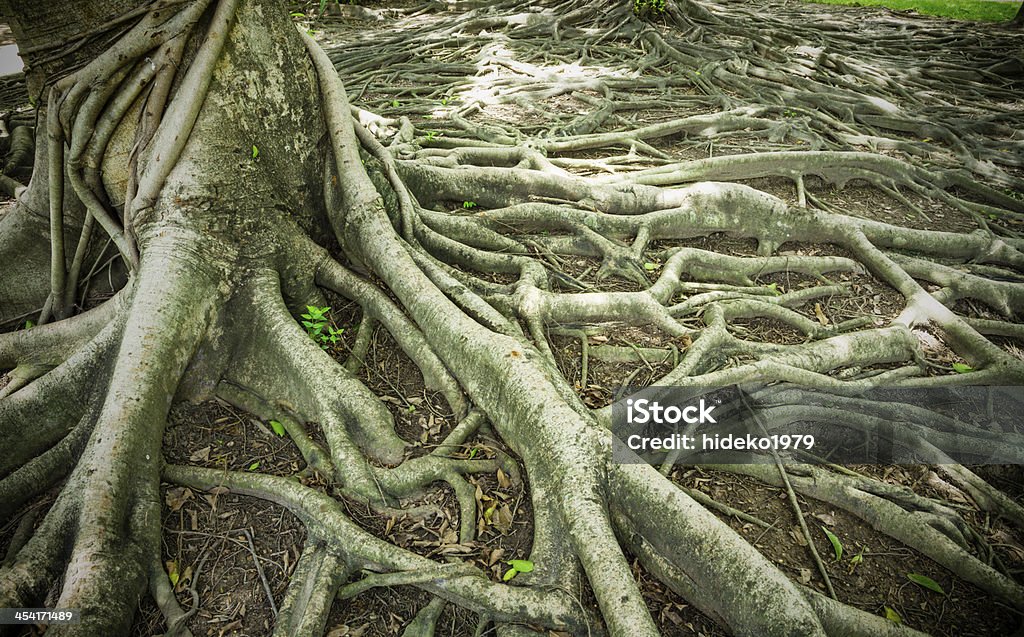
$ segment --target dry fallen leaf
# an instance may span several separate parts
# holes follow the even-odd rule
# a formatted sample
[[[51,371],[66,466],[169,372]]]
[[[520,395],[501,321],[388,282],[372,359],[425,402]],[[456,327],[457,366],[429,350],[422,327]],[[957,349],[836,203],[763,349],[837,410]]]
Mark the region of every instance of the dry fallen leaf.
[[[819,520],[827,526],[832,527],[836,526],[836,521],[834,516],[830,513],[817,513],[812,516]]]
[[[794,541],[800,546],[807,546],[807,542],[805,538],[799,529],[790,529],[789,534]]]
[[[488,560],[488,566],[491,566],[498,562],[505,554],[505,549],[498,548],[491,551]]]
[[[179,593],[187,590],[191,582],[193,574],[193,570],[191,566],[187,566],[178,578],[177,584],[175,586],[174,590]]]
[[[503,504],[497,511],[497,515],[492,518],[494,526],[503,534],[507,534],[511,528],[512,522],[512,514],[510,509],[507,504]]]
[[[512,484],[511,480],[505,474],[500,467],[497,471],[497,480],[500,487],[504,489],[510,488]]]
[[[193,492],[186,487],[177,487],[168,490],[165,497],[165,502],[172,512],[178,512],[186,502],[193,497]]]
[[[827,326],[829,323],[829,319],[824,313],[820,304],[821,303],[815,303],[814,308],[814,312],[819,322],[823,326]]]

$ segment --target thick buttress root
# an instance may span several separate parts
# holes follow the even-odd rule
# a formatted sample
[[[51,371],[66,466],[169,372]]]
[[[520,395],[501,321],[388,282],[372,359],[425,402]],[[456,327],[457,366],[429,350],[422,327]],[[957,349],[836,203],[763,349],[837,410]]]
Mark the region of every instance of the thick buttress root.
[[[651,144],[680,133],[713,138],[738,130],[784,138],[776,108],[743,106],[615,133],[596,132],[621,106],[583,94],[596,113],[522,145],[517,133],[469,125],[470,109],[451,113],[459,134],[440,136],[351,107],[331,59],[270,0],[210,0],[145,12],[116,48],[51,88],[45,125],[48,165],[40,187],[49,206],[49,259],[35,258],[31,279],[48,281],[49,294],[10,294],[8,274],[0,276],[0,294],[56,323],[0,336],[0,368],[14,370],[0,394],[0,435],[15,442],[0,461],[0,517],[65,483],[33,536],[8,554],[0,570],[0,606],[35,606],[58,580],[57,606],[83,610],[82,624],[50,628],[55,635],[124,635],[140,597],[150,590],[174,632],[188,615],[168,590],[160,566],[160,480],[200,489],[225,488],[285,505],[306,525],[309,537],[277,617],[275,635],[322,633],[333,602],[377,586],[415,585],[435,596],[408,627],[408,635],[429,634],[447,602],[471,609],[506,635],[534,634],[534,628],[617,636],[658,634],[624,552],[734,635],[916,635],[920,633],[804,588],[653,467],[612,463],[608,408],[592,410],[561,371],[550,334],[560,330],[586,340],[623,323],[653,327],[669,346],[644,348],[592,347],[594,356],[642,364],[672,361],[658,382],[686,386],[778,381],[838,391],[884,382],[932,386],[964,382],[963,377],[930,375],[920,341],[923,328],[936,332],[971,367],[971,382],[1021,383],[1024,364],[988,335],[1020,337],[1022,243],[1009,224],[1024,214],[1020,201],[951,169],[928,170],[916,145],[858,133],[859,124],[901,131],[886,102],[838,89],[855,121],[827,132],[839,113],[808,113],[796,137],[826,149],[815,152],[766,152],[677,163]],[[459,542],[472,543],[479,511],[467,475],[498,472],[522,479],[510,458],[466,459],[451,454],[488,422],[521,461],[533,498],[532,572],[507,585],[468,565],[433,561],[390,544],[356,525],[332,495],[283,477],[164,464],[160,442],[172,403],[215,394],[264,420],[277,420],[330,490],[391,516],[410,512],[409,502],[440,481],[451,486],[459,504]],[[849,510],[1019,610],[1024,596],[1019,582],[976,557],[971,526],[948,507],[871,480],[818,468],[724,467]],[[459,421],[437,450],[412,458],[385,404],[357,377],[358,355],[342,366],[305,334],[294,312],[321,297],[318,287],[356,301],[363,311],[362,353],[373,326],[388,331]],[[909,229],[840,214],[815,199],[805,179],[841,184],[859,179],[909,202],[904,193],[933,197],[979,222],[978,232],[964,234]],[[320,99],[251,126],[298,128],[307,154],[293,162],[291,141],[236,149],[201,141],[235,119],[249,136],[248,90],[222,69],[234,65]],[[893,317],[827,321],[807,310],[821,301],[850,294],[853,277],[869,277],[904,301]],[[132,274],[126,286],[102,306],[80,315],[83,265],[103,233]],[[914,131],[937,138],[946,152],[998,187],[1013,183],[1012,162],[996,159],[978,129],[954,136],[946,124]],[[688,79],[711,99],[748,75],[767,86],[779,78],[714,57]],[[951,467],[947,479],[990,512],[1021,524],[1021,508],[963,467]],[[768,318],[796,331],[803,340],[783,345],[745,339],[741,322]],[[680,243],[721,231],[757,242],[756,255],[725,254]],[[694,47],[636,24],[638,37],[670,60],[699,63]],[[798,188],[795,206],[743,184],[703,182],[709,177],[736,180],[784,176]],[[742,11],[717,17],[690,3],[669,4],[671,20],[725,29]],[[104,153],[122,125],[135,142],[126,170],[111,177]],[[0,255],[16,254],[7,239],[30,234],[25,212],[0,220]],[[624,145],[633,151],[608,163],[558,154]],[[843,254],[782,254],[779,247],[797,241],[834,244]],[[592,8],[577,1],[559,9],[555,28],[595,17]],[[268,21],[277,40],[251,55],[239,44]],[[785,273],[808,278],[808,286],[780,292],[759,277]],[[962,299],[980,300],[1000,315],[980,320],[957,313]],[[491,24],[536,28],[508,2]],[[870,431],[880,414],[844,414],[844,425]],[[909,152],[910,159],[844,150],[869,144]],[[313,240],[328,227],[342,251],[333,253]],[[638,150],[660,160],[650,167],[626,170]],[[33,436],[16,436],[40,412],[47,416]],[[287,72],[273,68],[279,53],[301,61]],[[592,260],[593,280],[566,264]],[[584,579],[598,605],[582,605]],[[321,445],[306,427],[311,421],[325,434]],[[549,97],[569,89],[540,88]],[[127,117],[141,103],[145,117]]]

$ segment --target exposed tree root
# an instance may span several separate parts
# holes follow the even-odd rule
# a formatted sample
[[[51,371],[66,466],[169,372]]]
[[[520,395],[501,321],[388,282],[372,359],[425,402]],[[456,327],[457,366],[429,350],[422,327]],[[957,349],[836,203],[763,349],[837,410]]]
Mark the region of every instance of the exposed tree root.
[[[801,393],[790,385],[830,390],[833,403],[770,408],[768,429],[807,419],[877,435],[894,414],[851,394],[878,385],[1021,384],[1024,362],[993,336],[1021,339],[1023,268],[1020,117],[992,106],[1010,100],[1020,81],[997,53],[1021,36],[999,31],[990,46],[973,27],[957,37],[902,18],[876,19],[884,47],[847,22],[809,27],[738,4],[671,2],[656,16],[621,2],[489,3],[438,24],[325,52],[271,0],[200,0],[156,4],[131,12],[113,46],[47,86],[34,178],[14,209],[0,218],[0,326],[54,322],[0,335],[0,371],[11,370],[0,392],[0,520],[64,483],[37,528],[0,566],[0,606],[36,606],[55,588],[58,606],[83,610],[82,624],[48,628],[55,635],[125,635],[141,595],[153,595],[172,635],[187,635],[198,594],[183,609],[160,567],[160,481],[254,496],[286,506],[306,525],[309,536],[276,619],[274,635],[322,635],[333,603],[378,586],[416,586],[434,596],[405,629],[407,637],[430,636],[448,602],[471,610],[503,636],[545,631],[635,637],[659,634],[624,552],[733,635],[919,635],[915,630],[801,587],[709,510],[738,511],[680,488],[651,466],[614,463],[609,406],[583,402],[591,359],[666,370],[657,383],[692,388],[754,382],[779,399]],[[722,467],[844,509],[1020,611],[1022,584],[984,557],[984,535],[953,508],[924,495],[832,467],[747,465]],[[532,571],[502,584],[468,563],[434,561],[376,537],[348,518],[339,494],[391,516],[423,514],[415,501],[440,481],[456,494],[460,544],[474,542],[479,514],[472,475],[500,472],[515,484],[528,479],[533,512]],[[282,476],[165,464],[160,447],[171,404],[213,395],[283,428],[325,491]],[[383,400],[359,378],[375,328],[387,332],[449,409],[456,424],[436,448],[415,458]],[[926,220],[932,202],[976,229],[971,232],[911,228],[845,213],[818,184],[866,186]],[[948,460],[932,443],[952,441],[981,455],[995,439],[1019,442],[1021,431],[990,433],[923,409],[901,412],[910,422],[894,438],[938,463]],[[295,319],[328,290],[359,304],[361,320],[348,361],[338,363]],[[948,489],[969,496],[977,507],[1024,528],[1021,505],[962,466],[941,467]],[[379,115],[349,102],[337,65],[355,96],[381,87],[380,65],[402,81],[407,111]],[[830,319],[821,308],[869,284],[887,290],[900,308]],[[466,458],[459,451],[487,422],[518,457]],[[627,325],[647,328],[657,345],[627,347],[589,342]],[[581,341],[581,382],[565,378],[553,334]],[[116,295],[86,313],[92,274],[102,269],[115,250],[107,279]],[[937,375],[923,332],[971,373]],[[770,321],[797,335],[785,343],[747,337],[750,320]],[[487,109],[513,104],[535,112],[532,125],[495,121]],[[694,240],[722,233],[757,246],[732,251],[695,246]],[[537,106],[557,97],[582,106],[574,118]],[[711,111],[651,120],[642,115],[658,106]],[[752,186],[773,177],[795,190],[788,200]],[[925,60],[937,46],[957,48],[962,57],[928,67]],[[979,302],[995,313],[965,316],[963,301]],[[785,249],[828,243],[827,253]],[[584,585],[598,606],[583,606]]]

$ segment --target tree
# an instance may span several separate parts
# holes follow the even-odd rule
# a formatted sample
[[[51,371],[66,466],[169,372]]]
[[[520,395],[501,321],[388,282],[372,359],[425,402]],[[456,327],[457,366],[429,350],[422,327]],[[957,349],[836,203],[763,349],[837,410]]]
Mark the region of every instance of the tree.
[[[910,65],[886,78],[836,49],[800,49],[770,61],[778,40],[793,44],[803,32],[744,9],[674,3],[636,13],[732,38],[720,47],[665,35],[615,3],[559,2],[558,11],[536,21],[509,3],[460,18],[448,33],[484,24],[556,35],[602,20],[689,68],[683,80],[727,108],[622,133],[591,133],[616,109],[613,103],[565,135],[527,144],[483,129],[493,144],[451,142],[437,161],[413,152],[435,140],[407,123],[352,109],[330,58],[271,0],[72,3],[8,0],[3,4],[29,66],[29,90],[41,108],[33,181],[0,223],[0,322],[11,325],[39,315],[38,326],[0,334],[0,368],[12,370],[0,396],[0,515],[4,518],[63,480],[59,497],[1,571],[0,607],[34,606],[60,580],[58,607],[82,609],[82,624],[50,627],[59,635],[123,635],[147,586],[174,628],[182,615],[159,562],[160,481],[247,494],[284,504],[305,522],[310,537],[278,620],[277,634],[320,633],[339,584],[366,569],[365,586],[409,583],[493,619],[507,635],[536,634],[541,629],[633,635],[657,634],[623,551],[736,635],[915,634],[912,630],[797,585],[723,522],[649,465],[612,463],[607,410],[590,410],[555,365],[546,329],[558,324],[602,325],[614,321],[653,326],[686,354],[662,382],[690,386],[778,380],[834,389],[869,384],[829,373],[899,363],[880,378],[939,384],[965,381],[957,375],[929,381],[915,326],[929,325],[973,368],[972,382],[1020,383],[1024,364],[983,335],[1022,336],[1017,322],[965,318],[950,309],[960,297],[979,298],[1011,319],[1021,308],[1020,284],[997,280],[1024,268],[1019,240],[988,217],[1017,221],[1024,205],[998,188],[1020,186],[986,134],[998,137],[1011,125],[993,118],[966,123],[960,110],[915,119],[935,103],[899,88],[900,80],[935,88]],[[172,403],[216,394],[260,417],[282,422],[311,466],[347,496],[387,512],[438,479],[450,483],[461,503],[460,540],[471,541],[477,515],[465,474],[498,469],[501,460],[454,458],[438,452],[406,460],[389,411],[350,371],[332,360],[296,319],[325,304],[325,290],[359,301],[369,326],[383,325],[461,420],[444,444],[457,447],[486,420],[519,457],[530,481],[534,512],[533,572],[519,587],[492,581],[476,569],[435,562],[389,544],[355,525],[332,497],[286,478],[163,463],[160,438]],[[1021,584],[969,553],[962,519],[948,507],[869,479],[809,467],[791,475],[753,465],[733,469],[866,515],[880,528],[1019,610],[1024,599]],[[804,143],[818,150],[713,157],[600,179],[576,177],[547,156],[620,143],[645,151],[651,138],[680,133],[711,137],[730,130]],[[860,178],[902,198],[899,188],[949,203],[978,218],[984,231],[962,234],[912,229],[835,214],[808,205],[811,174],[837,184]],[[751,281],[765,271],[860,272],[864,267],[903,296],[905,308],[888,324],[816,322],[791,309],[842,290],[824,285],[776,296]],[[645,259],[653,244],[723,231],[757,239],[759,256],[737,257],[691,248],[666,251],[652,282]],[[635,291],[587,292],[574,277],[543,261],[544,253],[596,257],[603,276],[640,283]],[[990,511],[1024,525],[1022,508],[974,474],[954,464],[943,478]],[[736,318],[767,316],[806,334],[810,341],[783,347],[747,342],[727,329]],[[99,259],[108,243],[117,251],[108,300],[86,310],[87,265]],[[769,175],[794,179],[798,204],[728,181]],[[779,245],[795,240],[837,244],[850,256],[779,255]],[[578,602],[584,578],[597,598],[600,619]],[[971,80],[976,96],[996,98],[1014,90]],[[839,152],[864,142],[907,155]],[[324,431],[327,448],[316,445],[300,423],[313,421]],[[405,48],[433,42],[422,32],[408,32]],[[924,142],[884,138],[882,130],[908,132]],[[459,215],[436,209],[444,202],[465,202]],[[754,16],[766,30],[748,33],[743,18]],[[980,264],[968,273],[936,259]],[[963,70],[952,66],[936,73],[947,82]],[[866,427],[867,415],[835,415]],[[941,156],[931,170],[915,157]],[[701,328],[680,320],[703,312]],[[937,283],[942,292],[929,295],[921,280]],[[808,59],[826,79],[808,78]]]

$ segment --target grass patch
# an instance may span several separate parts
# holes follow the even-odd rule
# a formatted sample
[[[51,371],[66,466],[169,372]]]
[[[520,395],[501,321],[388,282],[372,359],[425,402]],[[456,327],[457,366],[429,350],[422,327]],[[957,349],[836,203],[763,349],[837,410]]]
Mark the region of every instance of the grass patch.
[[[939,16],[968,21],[1009,21],[1014,17],[1019,7],[1017,2],[997,2],[985,0],[858,0],[807,0],[820,4],[834,4],[852,6],[882,6],[898,10],[914,10],[923,14]]]

